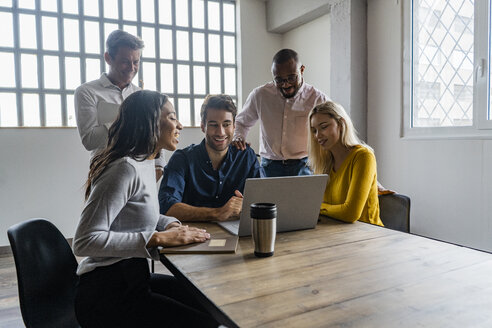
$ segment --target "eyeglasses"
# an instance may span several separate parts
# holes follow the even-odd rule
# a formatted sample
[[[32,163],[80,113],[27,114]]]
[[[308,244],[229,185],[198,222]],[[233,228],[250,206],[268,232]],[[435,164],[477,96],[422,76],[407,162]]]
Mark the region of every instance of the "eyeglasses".
[[[276,85],[281,85],[285,83],[287,83],[291,84],[297,82],[298,78],[298,74],[292,74],[294,75],[289,75],[288,77],[284,79],[284,78],[276,77],[275,76],[274,81]]]

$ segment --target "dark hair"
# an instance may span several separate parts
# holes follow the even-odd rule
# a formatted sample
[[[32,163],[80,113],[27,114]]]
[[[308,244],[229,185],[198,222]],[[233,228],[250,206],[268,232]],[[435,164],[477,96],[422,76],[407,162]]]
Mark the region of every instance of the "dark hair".
[[[139,161],[143,161],[148,157],[155,153],[160,136],[160,120],[161,110],[168,100],[167,96],[158,92],[146,90],[140,90],[127,97],[120,106],[118,116],[109,129],[107,146],[95,156],[91,159],[89,175],[86,184],[85,198],[87,199],[90,193],[92,183],[99,177],[107,166],[112,162],[116,160],[127,156]]]
[[[275,54],[273,58],[273,64],[282,64],[292,59],[297,63],[299,62],[298,53],[295,51],[291,49],[282,49]]]
[[[201,116],[201,124],[205,125],[208,112],[209,108],[216,109],[220,109],[225,110],[232,113],[234,122],[237,113],[237,109],[231,97],[227,95],[223,94],[218,95],[207,95],[202,105],[200,114]]]
[[[106,41],[106,45],[107,51],[112,58],[116,58],[115,57],[120,47],[127,47],[134,50],[140,50],[144,48],[144,42],[140,38],[129,33],[121,30],[116,30],[111,32],[108,37]]]

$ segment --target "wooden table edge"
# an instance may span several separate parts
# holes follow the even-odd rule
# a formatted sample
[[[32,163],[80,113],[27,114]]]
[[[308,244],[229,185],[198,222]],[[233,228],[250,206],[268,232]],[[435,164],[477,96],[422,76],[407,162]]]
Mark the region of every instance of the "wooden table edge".
[[[160,254],[160,261],[185,287],[197,300],[208,312],[213,318],[221,324],[226,326],[229,328],[240,327],[226,314],[213,302],[178,268],[167,258],[165,254]]]

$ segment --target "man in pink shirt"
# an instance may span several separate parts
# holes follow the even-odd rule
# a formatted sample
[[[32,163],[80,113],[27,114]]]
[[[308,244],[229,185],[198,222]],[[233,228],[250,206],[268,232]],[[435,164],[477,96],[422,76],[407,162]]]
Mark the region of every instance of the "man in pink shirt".
[[[260,150],[262,173],[266,177],[279,176],[308,175],[312,173],[306,165],[307,159],[308,115],[310,110],[315,106],[329,99],[326,95],[314,87],[304,82],[303,75],[305,67],[299,60],[298,55],[293,49],[282,49],[273,57],[272,69],[273,81],[256,88],[250,93],[241,111],[236,118],[236,127],[232,143],[239,149],[245,149],[246,143],[246,137],[251,127],[259,120],[260,124]]]

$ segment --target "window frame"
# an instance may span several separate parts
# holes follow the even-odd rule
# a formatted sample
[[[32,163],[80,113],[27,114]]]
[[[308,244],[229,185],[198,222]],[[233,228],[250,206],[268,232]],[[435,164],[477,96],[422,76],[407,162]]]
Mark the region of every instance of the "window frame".
[[[91,16],[84,14],[84,0],[78,0],[78,14],[63,12],[63,0],[35,0],[35,9],[19,8],[17,0],[12,0],[12,7],[0,7],[0,11],[12,14],[13,34],[13,47],[0,46],[0,52],[12,54],[14,58],[14,87],[0,87],[0,93],[15,93],[17,118],[17,125],[0,127],[1,128],[73,128],[77,125],[68,125],[69,106],[70,96],[74,94],[75,89],[68,89],[66,83],[66,58],[77,58],[80,63],[80,84],[87,82],[86,69],[86,59],[99,59],[100,72],[107,72],[107,65],[104,60],[105,44],[105,24],[114,24],[124,31],[126,25],[136,29],[138,35],[142,36],[142,28],[152,28],[154,37],[155,56],[146,56],[144,47],[141,59],[139,71],[132,83],[139,85],[145,76],[145,63],[153,63],[155,67],[155,90],[162,90],[163,82],[161,71],[161,64],[171,64],[173,71],[173,92],[165,93],[172,99],[179,119],[179,99],[189,99],[190,121],[188,127],[197,127],[201,124],[194,119],[199,117],[199,108],[195,108],[195,99],[201,99],[210,93],[210,82],[209,71],[211,67],[217,67],[220,72],[221,81],[220,86],[221,93],[225,92],[225,77],[227,68],[234,68],[235,94],[231,95],[236,104],[238,99],[238,57],[237,4],[235,0],[203,0],[203,28],[193,27],[193,0],[187,0],[188,26],[180,26],[176,24],[176,1],[186,0],[170,0],[172,10],[170,24],[162,24],[159,20],[159,0],[152,0],[154,8],[154,23],[142,21],[141,8],[141,0],[136,0],[136,20],[126,20],[123,15],[124,0],[117,0],[118,18],[109,18],[104,16],[104,0],[97,0],[99,16]],[[33,15],[36,23],[36,49],[21,48],[19,18],[23,14]],[[36,54],[37,72],[37,88],[23,87],[21,81],[21,54]],[[58,50],[48,50],[43,48],[42,22],[44,17],[54,17],[57,21]],[[79,37],[79,52],[64,50],[64,22],[66,18],[77,20]],[[23,94],[36,94],[38,101],[39,125],[25,126]],[[48,55],[58,57],[59,88],[54,89],[45,87],[45,71],[44,58]],[[51,94],[59,96],[61,104],[61,125],[47,126],[46,96]],[[85,24],[88,22],[97,22],[99,30],[99,53],[86,53]],[[171,30],[173,52],[172,59],[160,59],[160,29]],[[193,32],[203,33],[204,37],[204,61],[194,61],[193,56]],[[177,59],[177,36],[178,31],[186,31],[188,35],[188,60]],[[189,93],[178,93],[178,65],[185,65],[189,71]],[[194,93],[194,69],[197,65],[205,69],[205,94]],[[219,8],[220,30],[210,30],[208,23],[208,13],[209,3],[217,3]],[[209,62],[209,35],[217,35],[220,43],[220,62]],[[234,32],[224,31],[224,4],[234,4]],[[234,63],[225,63],[224,37],[234,37]],[[57,12],[42,10],[42,1],[57,1]]]
[[[438,127],[412,127],[413,103],[413,52],[414,48],[413,39],[413,20],[412,20],[414,0],[402,1],[403,49],[402,71],[403,75],[402,86],[402,117],[400,131],[400,138],[419,139],[434,139],[438,138],[449,139],[492,139],[492,117],[488,121],[490,89],[490,70],[488,63],[490,59],[488,55],[490,23],[490,0],[476,0],[474,4],[474,60],[473,77],[474,81],[473,92],[473,108],[472,125],[468,126]],[[483,74],[479,76],[479,67],[477,63],[481,63]]]

